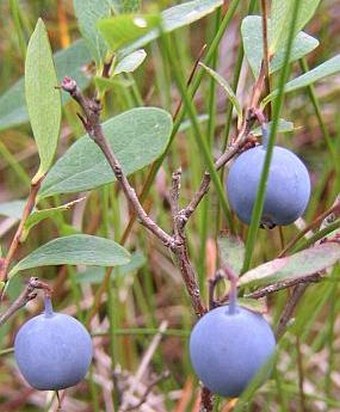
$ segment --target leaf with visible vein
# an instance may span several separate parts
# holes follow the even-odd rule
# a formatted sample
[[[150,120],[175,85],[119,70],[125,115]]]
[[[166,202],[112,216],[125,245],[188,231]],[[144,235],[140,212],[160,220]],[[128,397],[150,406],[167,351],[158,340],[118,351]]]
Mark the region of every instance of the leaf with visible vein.
[[[162,25],[162,32],[168,33],[197,21],[214,11],[223,4],[223,0],[195,0],[171,7],[161,12],[160,16]],[[125,46],[120,50],[120,54],[127,55],[143,47],[147,44],[156,39],[161,35],[161,31],[159,29],[155,28],[143,36],[138,38],[130,44]],[[110,37],[114,34],[118,33],[117,29],[120,25],[120,21],[115,19],[115,17],[110,19],[104,19],[98,22],[98,27],[104,37],[109,44],[112,40],[114,46],[116,46],[115,39]]]
[[[284,133],[293,132],[294,130],[294,126],[293,122],[288,121],[284,119],[279,119],[277,129],[277,133]],[[262,128],[260,127],[258,127],[252,130],[252,134],[257,137],[260,136],[262,136]],[[272,123],[272,122],[268,122],[268,129],[269,131]]]
[[[78,234],[54,239],[47,243],[41,246],[25,257],[12,268],[9,274],[10,278],[20,271],[30,269],[37,267],[55,265],[84,265],[105,266],[109,267],[127,264],[130,260],[130,255],[128,251],[114,241],[104,238],[83,234]]]
[[[156,160],[164,151],[168,143],[172,127],[172,119],[170,114],[162,109],[150,107],[143,107],[130,110],[110,119],[103,123],[103,132],[107,137],[112,148],[121,164],[124,173],[128,175],[137,171]],[[40,198],[57,194],[78,192],[95,188],[115,181],[115,177],[100,148],[86,135],[76,141],[56,163],[51,169],[42,183],[38,196]]]
[[[61,98],[60,91],[56,87],[58,83],[57,77],[54,65],[52,53],[46,29],[43,21],[39,19],[28,45],[25,66],[25,94],[29,116],[33,133],[38,149],[40,160],[40,164],[39,169],[36,175],[37,179],[48,171],[53,161],[55,154],[59,137],[61,118]]]
[[[96,24],[99,19],[110,16],[112,8],[110,0],[73,0],[74,11],[77,18],[80,31],[87,44],[92,55],[98,64],[103,60],[107,51],[107,46],[98,31]]]
[[[290,81],[285,85],[284,92],[287,93],[306,87],[326,77],[334,74],[340,71],[340,55],[337,55],[311,70],[296,78]],[[263,99],[262,104],[264,106],[277,97],[278,93],[278,90],[275,90]]]
[[[241,29],[242,39],[246,57],[251,67],[254,77],[258,77],[263,56],[263,45],[262,22],[261,16],[252,15],[244,18],[241,25]],[[290,62],[296,61],[312,51],[319,45],[318,40],[304,32],[299,32],[293,42],[292,49],[290,55]],[[277,51],[270,63],[270,73],[273,73],[279,70],[284,64],[285,51],[281,49]],[[270,27],[270,20],[269,22],[268,21]]]
[[[308,22],[314,14],[320,2],[320,0],[272,0],[270,22],[271,20],[271,28],[270,32],[271,34],[269,43],[270,53],[275,54],[276,52],[285,48],[287,43],[290,30],[290,26],[292,21],[294,6],[295,1],[300,1],[299,11],[295,28],[296,35]]]
[[[141,14],[121,14],[108,18],[99,20],[97,26],[104,39],[105,39],[111,51],[115,52],[119,49],[132,43],[138,39],[143,37],[161,25],[161,20],[160,15],[154,14],[145,15]]]

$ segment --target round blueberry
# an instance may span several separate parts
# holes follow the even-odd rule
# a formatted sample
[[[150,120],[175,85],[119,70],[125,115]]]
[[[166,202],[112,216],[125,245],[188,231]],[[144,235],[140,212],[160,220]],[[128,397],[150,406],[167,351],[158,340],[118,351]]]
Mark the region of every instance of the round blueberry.
[[[48,303],[45,312],[29,320],[21,327],[16,336],[14,346],[14,352],[16,361],[20,371],[28,383],[33,387],[40,390],[58,390],[73,386],[82,380],[86,374],[92,359],[92,353],[93,349],[91,337],[83,325],[77,320],[69,315],[53,312]]]
[[[237,306],[234,312],[230,314],[229,305],[213,309],[202,317],[194,327],[190,336],[189,347],[190,358],[194,369],[198,377],[207,388],[214,393],[226,397],[237,397],[244,391],[260,369],[266,364],[274,353],[275,347],[275,338],[271,328],[262,315]]]
[[[273,227],[277,225],[287,225],[293,222],[303,214],[308,204],[311,190],[310,178],[307,169],[300,159],[293,152],[281,147],[275,146],[273,150],[273,154],[268,177],[261,224],[267,227]],[[240,220],[247,224],[251,223],[250,222],[266,153],[266,149],[261,145],[243,152],[234,162],[230,168],[226,183],[227,193],[231,208],[235,211]]]

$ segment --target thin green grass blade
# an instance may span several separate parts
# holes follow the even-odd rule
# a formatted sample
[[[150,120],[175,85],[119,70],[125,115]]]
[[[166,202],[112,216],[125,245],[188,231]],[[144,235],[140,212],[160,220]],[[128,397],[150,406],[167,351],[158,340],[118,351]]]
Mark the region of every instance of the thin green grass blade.
[[[269,171],[279,120],[282,104],[283,104],[284,90],[285,83],[288,76],[290,56],[294,38],[296,18],[299,8],[299,0],[295,0],[294,5],[295,18],[292,21],[289,33],[289,38],[285,55],[284,65],[280,74],[278,90],[279,92],[277,101],[273,109],[273,115],[264,163],[258,188],[255,203],[253,209],[251,221],[247,237],[245,249],[245,257],[242,272],[243,273],[249,270],[255,246],[265,198],[266,183],[269,175]]]
[[[177,65],[173,65],[173,73],[187,112],[192,124],[193,129],[197,144],[201,152],[214,185],[225,217],[232,232],[233,225],[229,208],[226,199],[225,191],[223,185],[220,180],[218,173],[215,169],[209,146],[199,126],[197,118],[197,113],[182,75],[179,71]],[[165,37],[164,42],[168,55],[176,59],[176,55],[174,55],[174,48],[170,44],[170,40]]]

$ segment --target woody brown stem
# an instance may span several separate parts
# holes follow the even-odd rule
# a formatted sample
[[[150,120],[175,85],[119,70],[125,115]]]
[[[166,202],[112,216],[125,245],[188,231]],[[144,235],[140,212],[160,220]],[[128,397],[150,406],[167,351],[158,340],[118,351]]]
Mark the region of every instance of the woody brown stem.
[[[83,112],[79,117],[83,124],[89,136],[99,147],[103,153],[124,193],[131,206],[137,215],[141,224],[157,237],[162,243],[174,253],[178,261],[178,264],[195,312],[198,317],[202,316],[206,310],[201,300],[196,273],[191,263],[188,255],[185,235],[175,223],[175,234],[171,235],[167,233],[151,219],[145,211],[133,188],[124,174],[120,163],[108,142],[103,132],[100,122],[100,116],[101,106],[98,100],[85,97],[74,80],[69,77],[65,77],[62,83],[61,88],[70,94],[73,99],[81,106]],[[180,194],[177,194],[176,203]],[[178,219],[175,215],[174,221]]]

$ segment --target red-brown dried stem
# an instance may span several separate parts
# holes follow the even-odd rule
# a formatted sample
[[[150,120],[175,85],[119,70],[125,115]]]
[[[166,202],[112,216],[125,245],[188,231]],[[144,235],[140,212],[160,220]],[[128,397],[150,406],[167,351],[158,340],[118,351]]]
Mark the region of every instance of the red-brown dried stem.
[[[0,282],[7,282],[8,278],[8,271],[19,245],[20,245],[20,241],[26,221],[33,209],[35,205],[37,195],[44,177],[43,175],[39,180],[31,183],[30,193],[24,208],[23,214],[18,227],[10,245],[10,246],[5,258],[3,259],[0,270]],[[1,294],[1,298],[3,298],[3,291]]]
[[[333,205],[327,210],[320,215],[300,232],[299,232],[297,236],[293,238],[279,254],[278,256],[279,258],[285,256],[290,249],[305,235],[310,231],[319,226],[323,221],[325,219],[329,216],[334,214],[336,218],[340,216],[340,196],[338,196],[335,201]]]

